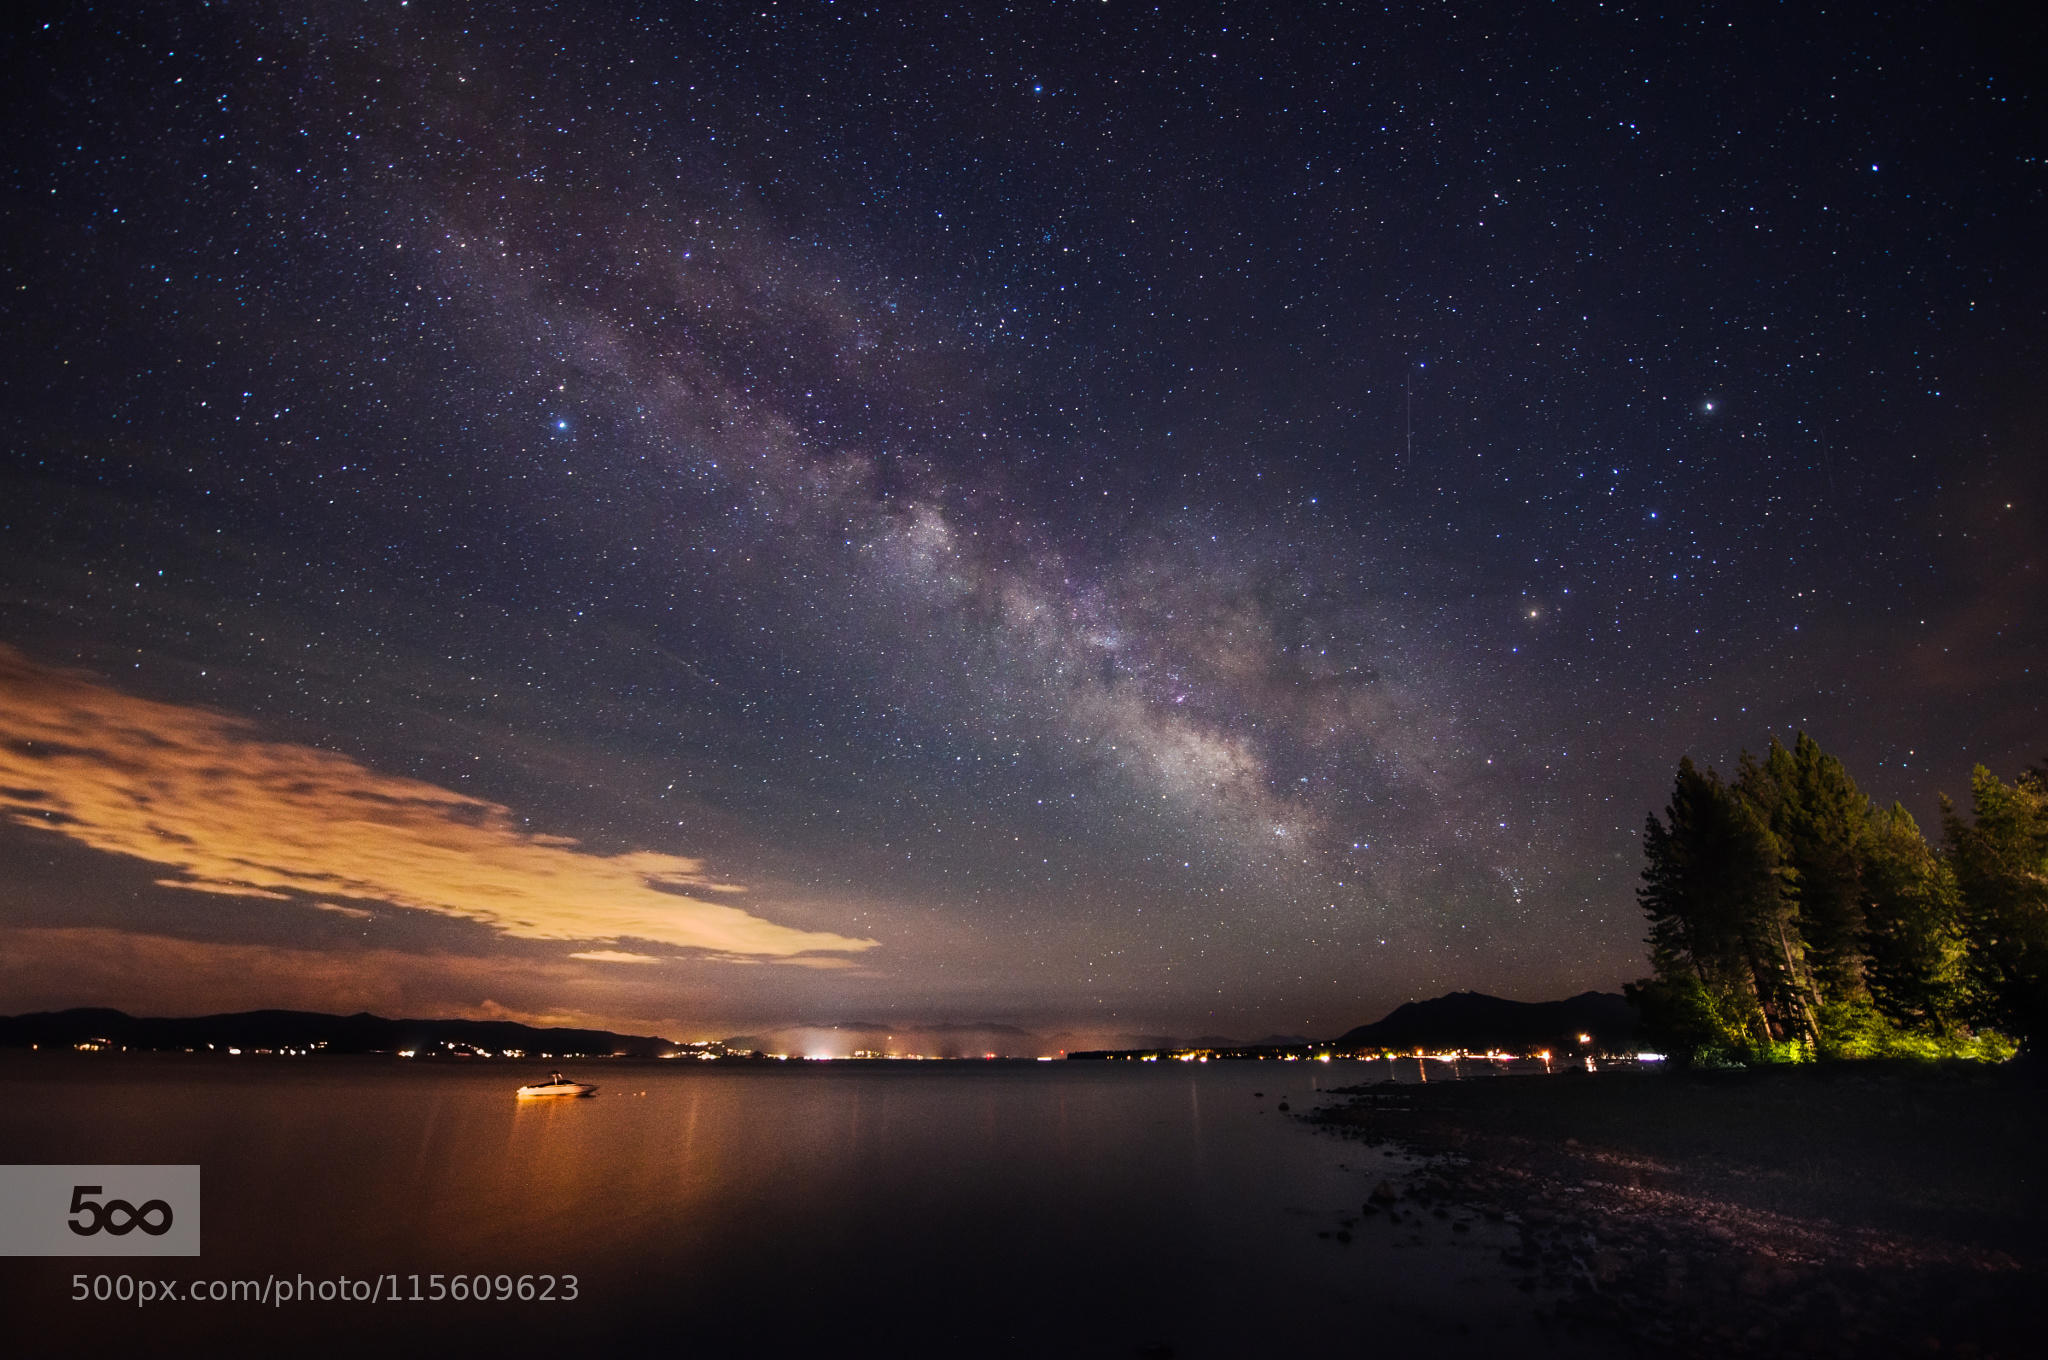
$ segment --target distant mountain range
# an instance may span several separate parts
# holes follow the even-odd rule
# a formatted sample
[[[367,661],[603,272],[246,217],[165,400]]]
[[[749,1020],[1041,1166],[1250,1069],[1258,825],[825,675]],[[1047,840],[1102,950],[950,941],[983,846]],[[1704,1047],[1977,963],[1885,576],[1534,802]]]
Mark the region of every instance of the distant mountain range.
[[[1634,1007],[1622,995],[1590,991],[1564,1000],[1538,1003],[1517,1002],[1473,992],[1457,992],[1429,1000],[1402,1004],[1380,1021],[1351,1029],[1333,1042],[1338,1050],[1423,1048],[1510,1049],[1573,1045],[1578,1034],[1589,1034],[1598,1048],[1623,1048],[1632,1041],[1638,1018]]]
[[[186,1018],[137,1018],[113,1009],[84,1008],[0,1018],[0,1047],[105,1045],[140,1050],[314,1050],[333,1053],[415,1052],[424,1056],[453,1056],[481,1051],[494,1055],[516,1052],[528,1057],[657,1056],[683,1048],[669,1039],[584,1029],[540,1028],[509,1021],[387,1019],[366,1013],[344,1016],[288,1010],[265,1010]],[[1336,1050],[1499,1048],[1519,1051],[1543,1047],[1570,1048],[1582,1032],[1603,1050],[1628,1046],[1638,1021],[1634,1008],[1618,994],[1589,992],[1558,1002],[1523,1003],[1471,992],[1457,992],[1439,998],[1403,1004],[1380,1021],[1351,1029],[1330,1044]],[[1276,1035],[1247,1046],[1207,1036],[1192,1047],[1270,1051],[1310,1047],[1307,1038]],[[738,1055],[763,1045],[753,1036],[737,1036],[720,1044],[697,1047]],[[973,1032],[977,1050],[1000,1026],[938,1026],[937,1030]],[[1167,1040],[1156,1047],[1163,1051],[1177,1046]]]
[[[1520,1054],[1546,1048],[1566,1052],[1578,1046],[1578,1035],[1589,1035],[1590,1047],[1608,1052],[1630,1047],[1638,1019],[1635,1009],[1621,994],[1589,992],[1560,1001],[1523,1003],[1472,992],[1457,992],[1430,1000],[1406,1003],[1375,1023],[1359,1026],[1324,1045],[1296,1036],[1275,1035],[1253,1044],[1236,1044],[1217,1036],[1205,1036],[1185,1045],[1168,1041],[1125,1048],[1070,1053],[1073,1058],[1100,1059],[1158,1056],[1200,1048],[1224,1058],[1283,1056],[1309,1049],[1343,1052],[1390,1050],[1500,1049]]]
[[[667,1039],[582,1029],[538,1028],[508,1021],[386,1019],[366,1013],[344,1016],[285,1010],[266,1010],[186,1018],[137,1018],[113,1009],[87,1008],[0,1018],[0,1047],[70,1047],[101,1042],[117,1048],[164,1050],[316,1050],[335,1053],[414,1052],[446,1056],[480,1049],[494,1055],[516,1052],[529,1057],[623,1055],[650,1058],[679,1048]]]

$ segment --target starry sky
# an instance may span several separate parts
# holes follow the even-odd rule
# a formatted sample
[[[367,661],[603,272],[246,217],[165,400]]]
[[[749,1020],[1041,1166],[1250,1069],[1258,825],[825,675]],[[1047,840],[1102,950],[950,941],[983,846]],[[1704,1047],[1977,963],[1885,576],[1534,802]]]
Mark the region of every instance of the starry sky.
[[[691,1039],[792,1027],[1006,1027],[1027,1048],[1208,1035],[1333,1034],[1408,999],[1464,987],[1536,1001],[1641,975],[1640,830],[1683,752],[1720,765],[1802,728],[1927,824],[1977,761],[2009,775],[2047,752],[2048,162],[2040,20],[1981,7],[1300,5],[378,4],[66,5],[10,21],[0,293],[0,1012],[92,1003],[165,1014],[279,1005],[587,1023]]]

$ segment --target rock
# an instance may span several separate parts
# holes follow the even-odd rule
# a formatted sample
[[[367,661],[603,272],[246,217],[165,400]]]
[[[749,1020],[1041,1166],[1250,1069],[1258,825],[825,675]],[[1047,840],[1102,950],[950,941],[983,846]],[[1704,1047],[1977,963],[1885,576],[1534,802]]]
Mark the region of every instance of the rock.
[[[1383,1205],[1393,1203],[1398,1197],[1397,1193],[1388,1181],[1382,1180],[1373,1190],[1370,1194],[1370,1202]]]

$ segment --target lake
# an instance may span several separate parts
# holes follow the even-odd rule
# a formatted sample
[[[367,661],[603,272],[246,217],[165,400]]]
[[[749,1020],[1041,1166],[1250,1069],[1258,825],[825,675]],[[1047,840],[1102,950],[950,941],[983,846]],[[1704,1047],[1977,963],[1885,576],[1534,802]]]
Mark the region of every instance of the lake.
[[[600,1084],[595,1099],[518,1102],[512,1093],[534,1064],[0,1053],[0,1163],[200,1163],[204,1173],[203,1256],[196,1259],[0,1259],[0,1295],[19,1354],[257,1353],[401,1354],[559,1351],[678,1355],[1261,1356],[1305,1353],[1446,1355],[1586,1353],[1584,1338],[1551,1339],[1496,1259],[1511,1230],[1481,1220],[1454,1234],[1446,1221],[1401,1231],[1357,1213],[1374,1184],[1407,1169],[1404,1159],[1324,1134],[1277,1109],[1310,1110],[1330,1087],[1416,1075],[1418,1063],[570,1063],[569,1075]],[[155,1280],[377,1280],[401,1302],[70,1302],[77,1272]],[[410,1300],[480,1274],[493,1294],[553,1275],[555,1299]]]

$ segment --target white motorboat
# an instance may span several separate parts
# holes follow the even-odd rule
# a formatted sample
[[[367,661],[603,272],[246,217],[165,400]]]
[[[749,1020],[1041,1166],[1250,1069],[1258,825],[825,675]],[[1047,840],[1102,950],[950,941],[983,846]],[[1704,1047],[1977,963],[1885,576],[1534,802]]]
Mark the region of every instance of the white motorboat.
[[[520,1099],[547,1097],[588,1097],[595,1094],[596,1085],[570,1081],[558,1072],[552,1074],[548,1083],[528,1085],[518,1088],[517,1095]]]

